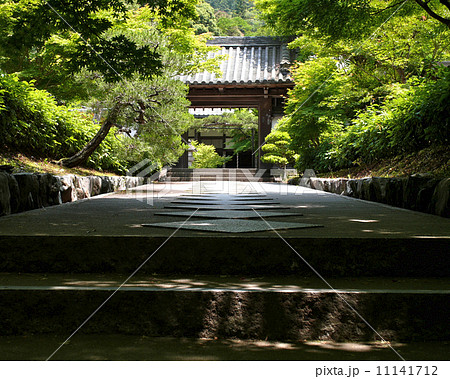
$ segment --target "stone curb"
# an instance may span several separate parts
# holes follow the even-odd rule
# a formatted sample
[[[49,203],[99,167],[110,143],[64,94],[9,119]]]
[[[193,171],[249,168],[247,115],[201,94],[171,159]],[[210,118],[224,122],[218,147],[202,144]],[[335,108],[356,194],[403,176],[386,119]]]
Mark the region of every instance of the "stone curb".
[[[127,176],[123,177],[95,176],[85,176],[87,177],[72,175],[56,176],[49,174],[20,173],[12,174],[0,171],[0,216],[71,202],[92,197],[97,195],[124,190],[145,184],[145,178]]]
[[[372,177],[357,179],[349,179],[341,178],[333,179],[312,177],[308,178],[302,178],[299,185],[309,188],[370,201],[378,202],[401,208],[438,215],[444,217],[450,217],[450,178],[446,178],[441,180],[426,174],[417,174],[404,178],[394,178]]]

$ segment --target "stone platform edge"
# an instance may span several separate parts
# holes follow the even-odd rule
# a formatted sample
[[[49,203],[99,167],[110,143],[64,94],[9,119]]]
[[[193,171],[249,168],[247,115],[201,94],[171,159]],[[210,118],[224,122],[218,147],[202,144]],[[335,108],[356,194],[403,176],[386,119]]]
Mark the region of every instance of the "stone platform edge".
[[[396,207],[404,208],[421,212],[429,213],[444,217],[450,217],[450,178],[440,179],[424,174],[418,174],[403,178],[395,178],[373,177],[358,179],[354,179],[338,178],[334,179],[313,177],[301,179],[299,185],[305,187],[360,199],[382,203]]]
[[[146,178],[126,176],[119,177],[107,176],[79,176],[71,174],[60,176],[56,176],[51,174],[19,173],[11,174],[0,171],[0,216],[16,213],[39,208],[62,204],[88,198],[102,194],[129,189],[146,183]]]

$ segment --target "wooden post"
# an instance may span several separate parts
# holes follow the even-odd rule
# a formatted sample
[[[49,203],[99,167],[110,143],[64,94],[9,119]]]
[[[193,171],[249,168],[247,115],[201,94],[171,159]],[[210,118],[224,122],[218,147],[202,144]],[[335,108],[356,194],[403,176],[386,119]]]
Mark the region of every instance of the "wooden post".
[[[259,125],[258,142],[258,168],[270,168],[270,165],[262,162],[261,161],[262,152],[261,147],[264,143],[266,136],[271,132],[272,114],[272,99],[268,95],[268,89],[265,89],[265,95],[267,90],[267,95],[261,101],[258,108]]]
[[[256,169],[257,165],[255,154],[255,131],[253,128],[251,131],[252,135],[251,136],[251,148],[252,158],[251,167]]]
[[[188,151],[186,150],[183,154],[179,159],[179,160],[175,166],[175,168],[188,168]],[[182,137],[185,140],[183,141],[188,141],[188,134],[187,132],[183,134]]]

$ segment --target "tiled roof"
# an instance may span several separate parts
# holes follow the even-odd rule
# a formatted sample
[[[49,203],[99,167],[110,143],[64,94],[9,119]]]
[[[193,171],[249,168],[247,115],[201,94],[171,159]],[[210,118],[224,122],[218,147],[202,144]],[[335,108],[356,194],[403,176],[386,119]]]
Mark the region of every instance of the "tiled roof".
[[[223,60],[220,67],[222,73],[221,77],[206,71],[192,75],[179,77],[181,80],[190,85],[244,84],[273,83],[291,83],[292,81],[289,71],[289,67],[293,59],[293,52],[287,48],[287,43],[276,37],[216,37],[208,42],[208,45],[214,45],[219,46],[222,48],[215,52],[210,52],[209,58],[220,55],[225,55],[229,57]]]

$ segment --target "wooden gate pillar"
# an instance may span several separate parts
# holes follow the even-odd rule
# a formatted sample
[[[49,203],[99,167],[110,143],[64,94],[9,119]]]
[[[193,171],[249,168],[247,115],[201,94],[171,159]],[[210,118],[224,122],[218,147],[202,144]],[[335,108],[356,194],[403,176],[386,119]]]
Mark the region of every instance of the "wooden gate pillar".
[[[174,167],[177,168],[188,168],[188,151],[186,150],[180,158]],[[181,137],[183,138],[183,142],[188,140],[188,134],[186,131]]]
[[[271,164],[266,164],[261,161],[262,152],[261,147],[264,143],[266,136],[271,132],[272,120],[272,99],[267,94],[260,102],[258,109],[259,124],[258,135],[258,168],[270,168]],[[269,89],[265,89],[265,93],[266,91]]]

